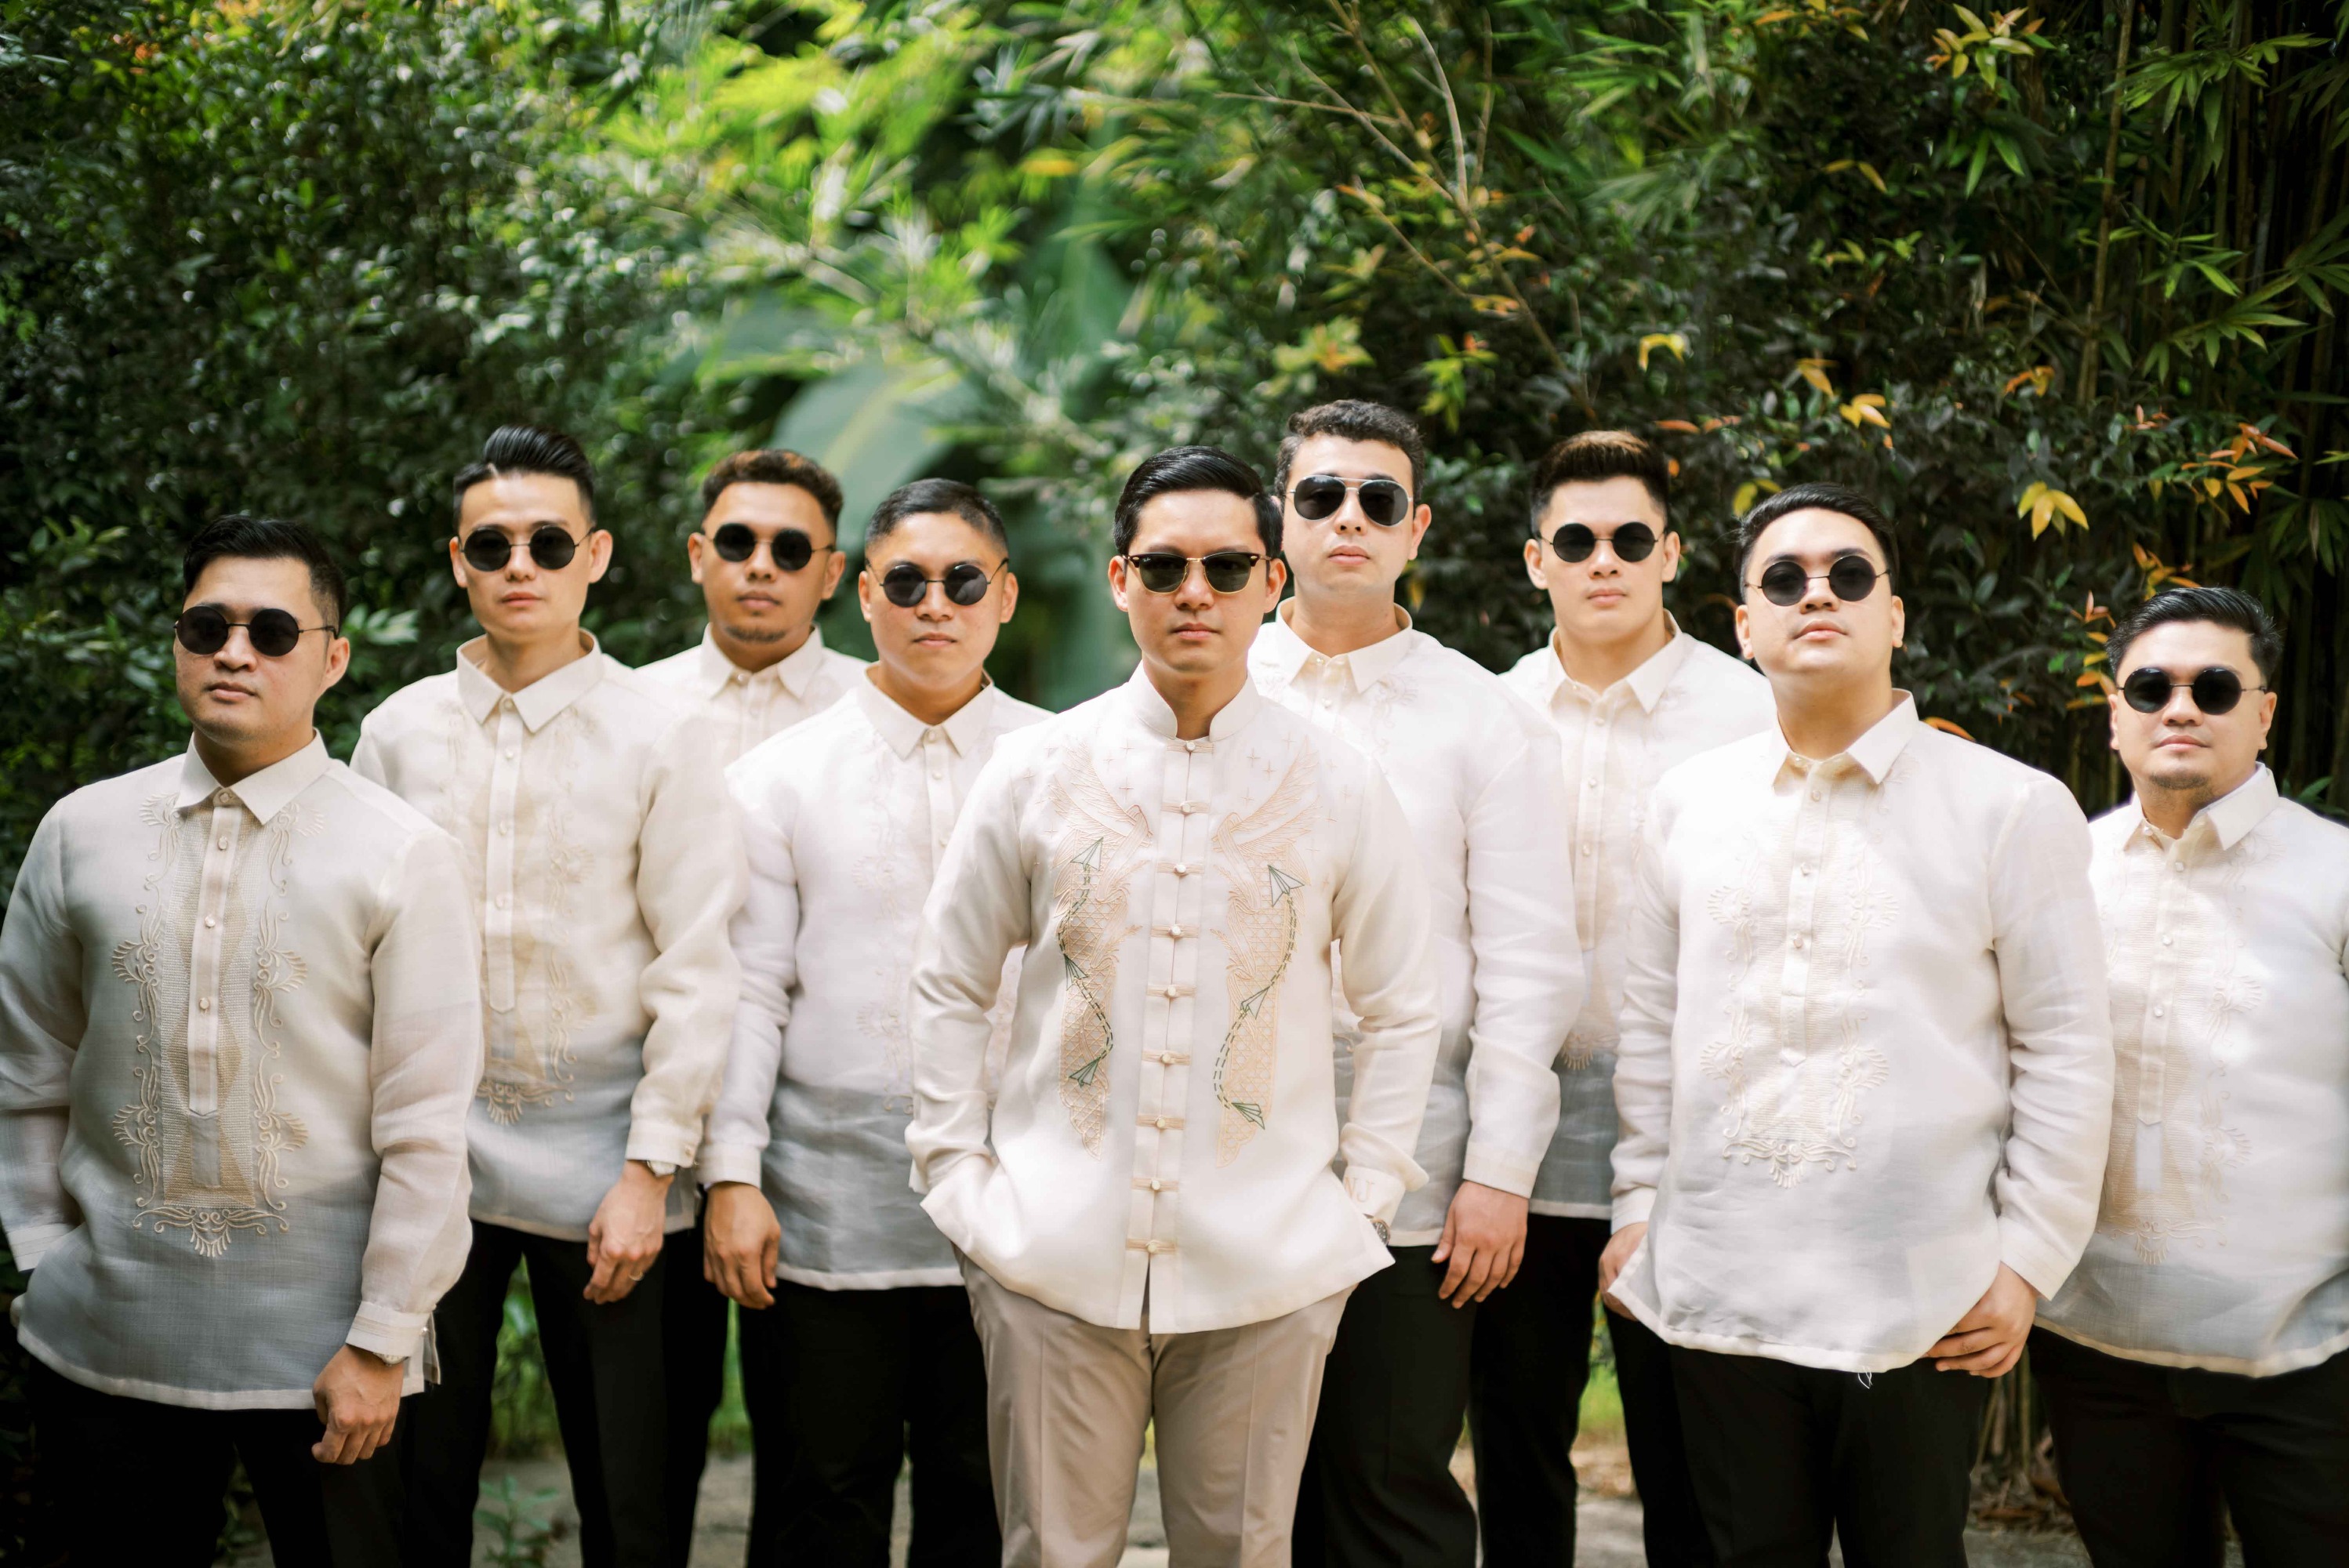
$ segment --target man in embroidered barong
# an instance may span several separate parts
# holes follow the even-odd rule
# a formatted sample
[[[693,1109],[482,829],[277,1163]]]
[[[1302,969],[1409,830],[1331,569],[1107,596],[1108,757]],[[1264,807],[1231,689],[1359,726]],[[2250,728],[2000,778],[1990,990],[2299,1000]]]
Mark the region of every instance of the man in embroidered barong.
[[[1007,1565],[1110,1568],[1122,1553],[1146,1429],[1152,1429],[1172,1560],[1273,1568],[1288,1563],[1295,1500],[1327,1354],[1352,1287],[1392,1262],[1384,1242],[1400,1201],[1425,1177],[1413,1158],[1441,1032],[1426,889],[1407,820],[1374,767],[1341,740],[1266,701],[1248,678],[1247,650],[1282,587],[1280,511],[1251,468],[1215,448],[1185,447],[1150,457],[1129,476],[1115,510],[1109,587],[1135,636],[1140,667],[1117,690],[1001,738],[963,807],[925,912],[912,987],[915,1114],[906,1136],[926,1211],[959,1253],[986,1361],[992,1473]],[[1331,942],[1347,953],[1340,995],[1352,1016],[1350,1099],[1337,1116]],[[1007,955],[1025,943],[1004,1066],[991,1083],[988,1043]]]
[[[1682,543],[1671,518],[1672,469],[1664,452],[1635,432],[1585,430],[1555,444],[1536,465],[1524,567],[1550,604],[1556,629],[1503,677],[1554,724],[1562,746],[1576,918],[1589,988],[1557,1068],[1561,1097],[1558,1127],[1533,1189],[1524,1267],[1509,1289],[1480,1309],[1474,1350],[1470,1414],[1485,1561],[1494,1568],[1573,1561],[1577,1486],[1572,1457],[1594,1336],[1580,1330],[1597,1294],[1598,1263],[1609,1238],[1611,1157],[1618,1129],[1612,1083],[1632,869],[1647,806],[1658,777],[1689,757],[1776,727],[1771,686],[1755,670],[1682,629],[1666,607],[1666,588],[1678,578]],[[1690,1483],[1668,1346],[1636,1320],[1611,1311],[1606,1320],[1650,1568],[1710,1568],[1713,1558]]]
[[[391,1439],[433,1369],[431,1315],[467,1250],[465,1117],[483,1051],[472,917],[457,843],[418,810],[329,758],[312,714],[348,665],[344,578],[315,533],[298,523],[232,515],[202,529],[187,549],[174,653],[178,696],[193,731],[182,756],[77,790],[48,811],[30,842],[0,933],[0,1224],[30,1283],[15,1307],[40,1442],[39,1493],[73,1562],[201,1566],[212,1561],[233,1467],[241,1460],[279,1563],[398,1564],[400,1470]]]
[[[907,995],[922,911],[963,799],[1000,738],[1050,717],[994,686],[984,665],[1019,600],[1004,522],[992,503],[968,484],[929,478],[890,493],[868,521],[857,593],[879,660],[834,708],[758,747],[728,771],[750,848],[750,893],[731,931],[744,986],[721,1096],[711,1114],[697,1174],[707,1190],[705,1271],[740,1306],[741,1382],[757,1457],[750,1561],[874,1564],[888,1561],[895,1482],[911,1458],[912,1560],[936,1567],[994,1564],[1001,1552],[988,1467],[986,1369],[956,1256],[907,1184],[905,1132],[914,1106]]]
[[[1268,699],[1363,752],[1396,793],[1428,882],[1442,1018],[1441,1047],[1413,1157],[1428,1181],[1404,1199],[1391,1227],[1395,1265],[1366,1279],[1350,1296],[1328,1363],[1300,1494],[1293,1553],[1299,1563],[1475,1568],[1477,1514],[1449,1468],[1468,1410],[1471,1346],[1481,1304],[1513,1281],[1525,1251],[1529,1195],[1556,1125],[1559,1087],[1552,1068],[1582,1000],[1584,968],[1575,929],[1557,739],[1543,717],[1483,667],[1413,628],[1394,591],[1429,528],[1423,439],[1409,416],[1373,402],[1342,401],[1300,410],[1288,420],[1276,480],[1294,590],[1251,649],[1251,676]],[[1352,1028],[1342,1006],[1335,1011],[1340,1062]],[[1352,957],[1342,946],[1332,961],[1347,973]]]
[[[2110,1150],[2097,1227],[2084,1259],[2032,1335],[2031,1367],[2045,1395],[2064,1492],[2094,1562],[2126,1568],[2219,1568],[2230,1523],[2248,1566],[2349,1563],[2349,831],[2282,797],[2261,758],[2276,716],[2283,641],[2264,606],[2234,588],[2192,587],[2165,591],[2118,623],[2108,639],[2112,742],[2134,783],[2134,798],[2094,824],[2094,882],[2109,955],[2116,1070]]]
[[[827,647],[815,618],[843,580],[846,557],[836,542],[843,492],[834,475],[799,452],[753,448],[730,454],[714,465],[698,488],[703,521],[686,542],[688,570],[705,602],[708,624],[698,645],[640,667],[637,674],[705,707],[717,726],[720,765],[730,764],[763,740],[831,707],[860,682],[864,662]],[[663,1328],[670,1435],[666,1448],[671,1562],[679,1568],[688,1560],[711,1420],[723,1397],[730,1307],[700,1265],[704,1237],[698,1232],[677,1239],[688,1262],[664,1270]]]
[[[1721,1564],[1824,1562],[1832,1534],[1853,1568],[1962,1568],[1969,1477],[1989,1381],[2016,1364],[2039,1302],[2062,1288],[2094,1228],[2111,1107],[2112,1036],[2085,818],[2058,781],[1923,720],[1891,673],[1905,630],[1894,530],[1871,500],[1839,485],[1804,483],[1764,500],[1738,525],[1738,637],[1776,698],[1776,727],[1682,763],[1657,783],[1639,856],[1616,1070],[1615,1233],[1600,1264],[1608,1300],[1668,1341],[1695,1495]]]
[[[499,428],[456,481],[450,564],[484,634],[457,649],[453,669],[398,691],[366,718],[353,763],[454,833],[480,922],[486,1061],[471,1115],[473,1246],[437,1318],[443,1379],[407,1422],[408,1561],[427,1565],[468,1563],[503,1305],[515,1266],[526,1264],[589,1564],[650,1568],[666,1559],[663,1238],[695,1223],[690,1168],[721,1072],[740,985],[726,930],[747,881],[735,815],[722,782],[722,743],[708,714],[606,656],[579,624],[590,585],[609,567],[612,536],[596,526],[593,465],[571,436],[517,424]]]

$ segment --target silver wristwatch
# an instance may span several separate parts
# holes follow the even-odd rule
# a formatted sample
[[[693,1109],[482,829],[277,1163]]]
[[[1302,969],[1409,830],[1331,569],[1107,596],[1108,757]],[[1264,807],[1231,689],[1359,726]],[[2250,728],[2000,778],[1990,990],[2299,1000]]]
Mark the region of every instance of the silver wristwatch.
[[[1392,1245],[1390,1226],[1386,1222],[1373,1218],[1371,1222],[1382,1244]]]

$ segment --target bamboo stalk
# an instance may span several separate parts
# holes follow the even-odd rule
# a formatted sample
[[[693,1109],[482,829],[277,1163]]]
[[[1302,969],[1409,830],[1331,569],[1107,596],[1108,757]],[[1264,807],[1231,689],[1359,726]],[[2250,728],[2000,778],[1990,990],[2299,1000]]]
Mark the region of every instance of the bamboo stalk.
[[[2095,400],[2107,285],[2110,238],[2115,220],[2118,148],[2124,119],[2125,86],[2130,53],[2135,15],[2135,0],[2122,0],[2106,144],[2103,166],[2103,185],[2091,303],[2079,366],[2076,402],[2086,407]]]

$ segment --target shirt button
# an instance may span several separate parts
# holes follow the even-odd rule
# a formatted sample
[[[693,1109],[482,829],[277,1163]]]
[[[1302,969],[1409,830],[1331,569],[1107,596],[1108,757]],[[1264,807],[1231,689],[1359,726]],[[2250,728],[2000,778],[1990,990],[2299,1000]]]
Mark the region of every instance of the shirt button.
[[[214,916],[208,915],[203,918],[202,924],[208,929],[216,927],[218,922]]]
[[[212,1004],[211,997],[199,998],[199,1011],[210,1012]]]
[[[232,841],[224,835],[216,840],[217,848],[222,851],[229,850]]]
[[[1149,1181],[1149,1190],[1155,1193],[1161,1191],[1163,1184],[1161,1180],[1154,1178]]]
[[[1585,786],[1586,789],[1595,789],[1598,786],[1598,781],[1595,779],[1585,779]]]
[[[234,798],[230,790],[223,789],[217,793],[215,797],[216,803],[223,806],[232,803]]]
[[[1799,867],[1799,874],[1806,877],[1813,874],[1813,867],[1806,863]]]
[[[2161,1007],[2158,1006],[2153,1009],[2153,1015],[2157,1019],[2165,1016],[2165,1010]]]
[[[2168,946],[2173,944],[2173,938],[2169,935],[2166,934],[2160,937],[2161,945]]]
[[[1168,934],[1174,939],[1181,939],[1185,934],[1184,929],[1179,924],[1170,926]]]
[[[1154,1119],[1154,1126],[1160,1130],[1165,1130],[1169,1125],[1166,1118],[1161,1117]]]
[[[1806,946],[1806,938],[1798,934],[1791,938],[1791,945],[1798,951]]]
[[[1603,714],[1595,717],[1593,720],[1594,726],[1603,727],[1608,722],[1607,717]]]
[[[1593,846],[1588,842],[1581,846],[1580,852],[1586,857],[1594,854]]]
[[[495,900],[496,907],[502,910],[509,909],[511,905],[511,899],[510,895],[500,893]]]
[[[498,830],[502,836],[510,835],[512,830],[512,821],[500,821]]]
[[[1177,877],[1188,875],[1189,870],[1186,862],[1175,862],[1171,869]]]
[[[505,760],[512,761],[518,758],[518,749],[512,747],[505,748],[502,755]]]
[[[1823,790],[1815,788],[1809,791],[1809,798],[1814,801],[1823,800]]]

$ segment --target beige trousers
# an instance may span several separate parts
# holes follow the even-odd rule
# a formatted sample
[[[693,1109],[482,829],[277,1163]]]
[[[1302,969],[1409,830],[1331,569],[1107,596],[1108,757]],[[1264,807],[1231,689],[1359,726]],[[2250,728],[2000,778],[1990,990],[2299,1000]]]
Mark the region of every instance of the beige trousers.
[[[963,1268],[983,1349],[988,1383],[989,1449],[1006,1568],[1114,1568],[1124,1549],[1146,1429],[1154,1422],[1157,1468],[1171,1568],[1288,1568],[1296,1501],[1329,1353],[1350,1291],[1338,1293],[1278,1318],[1224,1330],[1154,1336],[1148,1329],[1102,1328],[1002,1286],[967,1259]]]

